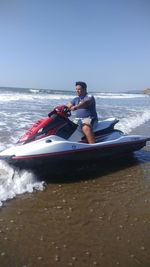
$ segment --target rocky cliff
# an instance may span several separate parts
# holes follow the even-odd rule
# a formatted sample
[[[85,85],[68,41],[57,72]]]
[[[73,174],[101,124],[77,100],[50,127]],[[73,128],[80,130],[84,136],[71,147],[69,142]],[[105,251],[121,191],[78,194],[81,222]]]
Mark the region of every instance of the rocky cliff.
[[[150,95],[150,88],[148,88],[144,90],[143,91],[142,93]]]

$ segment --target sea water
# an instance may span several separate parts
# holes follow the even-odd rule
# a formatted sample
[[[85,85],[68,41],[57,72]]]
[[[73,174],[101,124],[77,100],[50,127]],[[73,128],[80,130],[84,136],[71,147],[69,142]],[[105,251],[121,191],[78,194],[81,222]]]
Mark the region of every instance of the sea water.
[[[75,96],[75,92],[67,91],[61,91],[41,89],[5,88],[0,88],[0,151],[15,144],[17,141],[34,122],[40,118],[44,118],[55,106],[67,104]],[[88,92],[95,96],[98,116],[100,120],[112,117],[119,119],[119,123],[115,127],[127,134],[137,127],[145,123],[150,120],[150,104],[149,106],[150,97],[144,94],[124,93],[114,93]],[[8,199],[14,198],[16,195],[28,192],[32,192],[35,190],[44,190],[44,183],[37,181],[33,173],[25,171],[21,172],[17,172],[12,168],[3,162],[0,162],[0,205]],[[72,113],[72,119],[75,119],[75,113]]]

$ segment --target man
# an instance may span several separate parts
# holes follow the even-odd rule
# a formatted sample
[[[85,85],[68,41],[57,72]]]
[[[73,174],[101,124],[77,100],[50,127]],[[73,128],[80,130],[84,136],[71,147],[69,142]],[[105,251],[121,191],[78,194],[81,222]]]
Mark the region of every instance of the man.
[[[75,97],[68,105],[67,103],[68,109],[69,107],[71,111],[75,111],[76,109],[76,116],[79,120],[79,124],[81,125],[82,130],[85,135],[87,139],[88,143],[95,143],[95,138],[92,129],[96,126],[98,119],[97,115],[96,110],[95,98],[87,93],[87,84],[84,82],[79,82],[81,81],[77,82],[76,82],[75,86],[76,86],[77,97]]]

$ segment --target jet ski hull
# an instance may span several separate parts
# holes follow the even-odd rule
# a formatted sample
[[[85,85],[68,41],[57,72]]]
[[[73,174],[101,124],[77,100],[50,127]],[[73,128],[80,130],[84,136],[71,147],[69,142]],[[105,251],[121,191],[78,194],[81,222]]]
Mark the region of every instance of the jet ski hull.
[[[144,147],[149,139],[146,138],[138,139],[135,136],[135,140],[122,141],[118,142],[111,142],[108,144],[104,144],[100,143],[92,145],[87,145],[82,147],[82,143],[76,150],[74,142],[69,150],[61,151],[52,151],[49,153],[41,153],[37,154],[21,155],[0,155],[0,159],[6,160],[9,164],[14,166],[20,169],[26,169],[36,171],[36,172],[49,170],[54,167],[59,169],[59,166],[63,166],[65,164],[73,164],[77,165],[79,161],[80,162],[90,162],[103,159],[104,158],[110,158],[122,155],[131,153],[135,151],[139,150]]]

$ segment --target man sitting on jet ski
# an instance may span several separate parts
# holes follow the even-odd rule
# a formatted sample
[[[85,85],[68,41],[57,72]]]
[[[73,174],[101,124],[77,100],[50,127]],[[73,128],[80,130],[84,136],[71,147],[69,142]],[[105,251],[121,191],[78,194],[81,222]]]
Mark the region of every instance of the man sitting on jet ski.
[[[80,81],[75,83],[76,88],[76,92],[78,96],[74,98],[71,102],[67,104],[67,107],[72,111],[76,111],[76,118],[78,119],[78,123],[81,127],[81,128],[87,139],[88,143],[95,143],[95,139],[94,134],[92,130],[93,129],[96,127],[98,120],[96,109],[96,105],[94,96],[88,94],[87,91],[87,84],[84,82],[83,82]]]

